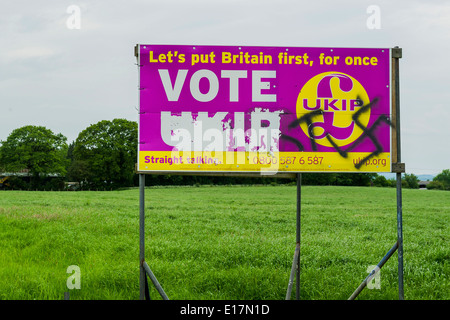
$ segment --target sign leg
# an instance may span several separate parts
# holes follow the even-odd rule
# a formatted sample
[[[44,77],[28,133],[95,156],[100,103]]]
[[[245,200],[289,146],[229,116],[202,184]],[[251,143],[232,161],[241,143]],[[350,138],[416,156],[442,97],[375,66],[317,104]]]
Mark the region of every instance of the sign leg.
[[[140,300],[145,300],[146,280],[146,275],[145,270],[143,264],[145,260],[145,241],[144,243],[145,235],[145,227],[144,229],[145,223],[145,212],[144,208],[145,202],[145,174],[139,174],[139,205],[140,209],[139,228],[139,250],[140,272]]]
[[[301,204],[301,180],[302,176],[300,172],[297,175],[297,214],[296,241],[296,245],[298,246],[299,254],[298,253],[296,264],[297,264],[296,285],[296,299],[299,300],[300,298],[300,232]]]

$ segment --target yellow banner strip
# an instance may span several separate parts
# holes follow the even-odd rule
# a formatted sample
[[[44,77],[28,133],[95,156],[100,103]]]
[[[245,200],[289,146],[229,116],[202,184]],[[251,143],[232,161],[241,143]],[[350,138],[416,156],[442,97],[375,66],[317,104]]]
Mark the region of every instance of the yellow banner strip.
[[[391,172],[391,160],[390,153],[382,153],[375,157],[371,157],[366,161],[362,161],[370,155],[370,153],[351,153],[345,158],[336,153],[314,152],[278,152],[274,153],[262,152],[206,152],[150,151],[139,151],[138,171],[175,171],[228,172],[232,171],[251,172],[263,171],[274,172],[367,172]]]

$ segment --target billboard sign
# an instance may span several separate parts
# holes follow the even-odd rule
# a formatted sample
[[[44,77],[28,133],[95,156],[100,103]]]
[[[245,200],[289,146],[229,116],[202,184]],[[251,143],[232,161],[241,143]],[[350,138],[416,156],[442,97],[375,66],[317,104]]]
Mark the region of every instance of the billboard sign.
[[[342,48],[165,45],[137,45],[139,72],[139,127],[138,172],[259,172],[266,174],[281,172],[391,172],[391,48]]]

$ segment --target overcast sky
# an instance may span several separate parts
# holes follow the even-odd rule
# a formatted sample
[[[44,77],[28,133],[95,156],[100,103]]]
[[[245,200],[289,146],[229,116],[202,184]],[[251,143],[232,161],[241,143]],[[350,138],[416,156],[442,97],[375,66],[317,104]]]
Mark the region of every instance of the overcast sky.
[[[67,137],[69,142],[75,140],[80,132],[90,125],[102,120],[121,118],[137,121],[138,88],[138,75],[134,53],[135,44],[165,44],[318,47],[357,47],[390,48],[397,46],[403,48],[403,57],[400,61],[402,162],[406,163],[406,172],[418,174],[436,174],[450,166],[450,93],[450,1],[416,1],[406,0],[390,1],[274,0],[227,0],[93,1],[18,1],[2,1],[0,17],[0,140],[5,140],[12,130],[29,124],[44,126]],[[66,11],[72,4],[80,8],[80,29],[69,29],[66,22],[74,16]],[[369,5],[376,5],[380,10],[379,28],[369,29],[366,20],[373,18],[374,11],[367,12]]]

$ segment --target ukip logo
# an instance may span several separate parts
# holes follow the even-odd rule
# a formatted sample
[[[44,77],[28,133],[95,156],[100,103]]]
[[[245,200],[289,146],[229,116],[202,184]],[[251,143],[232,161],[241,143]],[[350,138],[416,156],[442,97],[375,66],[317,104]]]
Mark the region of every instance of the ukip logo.
[[[327,136],[329,135],[338,147],[346,146],[352,143],[362,135],[363,131],[360,127],[356,125],[352,117],[362,106],[368,104],[370,101],[367,93],[363,86],[354,78],[346,74],[338,72],[326,72],[317,75],[310,79],[302,88],[298,96],[296,105],[297,119],[307,114],[320,109],[320,113],[315,114],[312,119],[312,123],[301,122],[300,126],[302,130],[309,138],[314,139],[317,144],[329,147],[333,147]],[[367,128],[370,118],[370,109],[360,114],[358,121]]]

